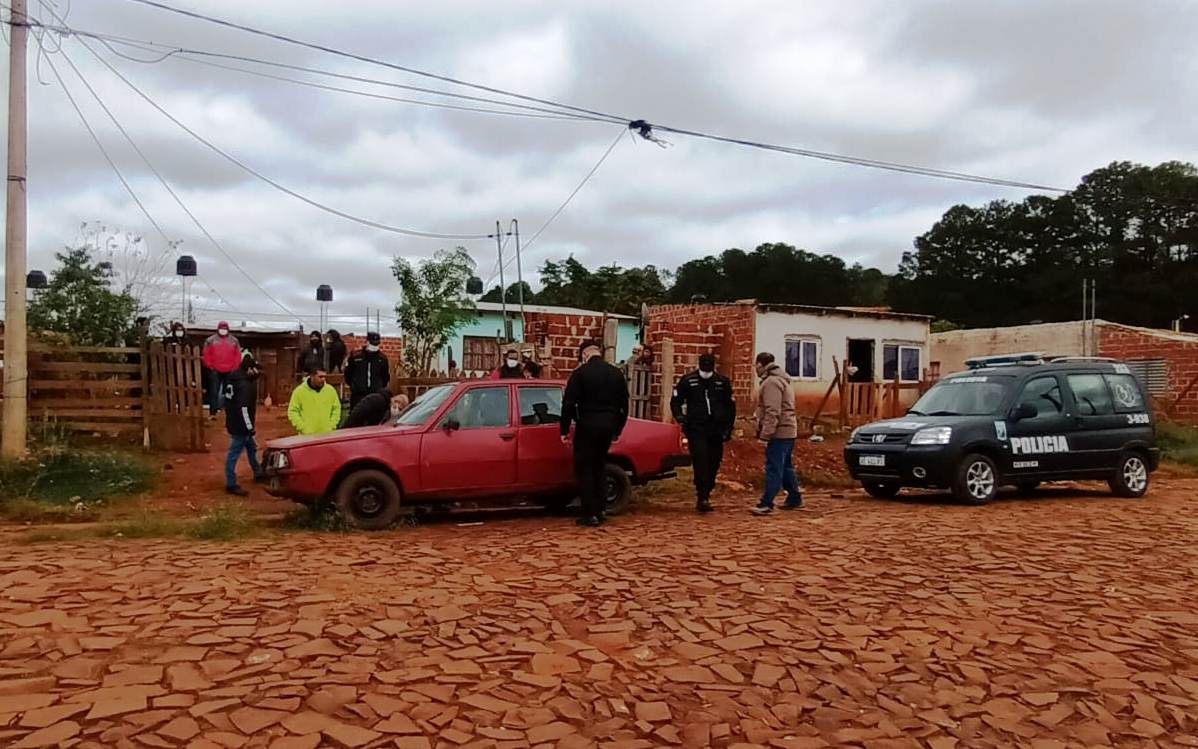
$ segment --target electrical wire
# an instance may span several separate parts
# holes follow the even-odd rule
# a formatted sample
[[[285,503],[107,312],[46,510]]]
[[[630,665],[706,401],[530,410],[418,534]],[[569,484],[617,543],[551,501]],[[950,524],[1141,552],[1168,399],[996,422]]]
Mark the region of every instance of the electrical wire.
[[[486,234],[459,234],[428,232],[390,225],[357,216],[327,205],[294,190],[263,174],[200,135],[173,115],[133,83],[94,49],[84,41],[80,40],[81,44],[136,94],[165,117],[196,140],[244,171],[278,190],[315,208],[350,221],[386,232],[409,236],[440,239],[484,239]]]
[[[621,130],[600,158],[567,197],[531,237],[528,241],[521,246],[521,252],[526,251],[560,215],[574,198],[597,172],[623,138],[625,132]],[[484,285],[484,289],[489,287],[494,278],[499,275],[496,271]],[[515,258],[509,258],[504,264],[503,269],[505,270]]]

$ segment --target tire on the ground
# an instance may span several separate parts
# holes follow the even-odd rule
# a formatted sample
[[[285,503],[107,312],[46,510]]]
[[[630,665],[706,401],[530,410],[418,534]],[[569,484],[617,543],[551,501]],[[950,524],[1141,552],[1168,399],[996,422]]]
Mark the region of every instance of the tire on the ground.
[[[1138,498],[1143,496],[1147,491],[1150,481],[1147,461],[1143,453],[1136,451],[1127,451],[1121,455],[1115,471],[1108,481],[1111,490],[1116,496],[1128,498]]]
[[[968,504],[977,505],[986,504],[995,498],[1000,481],[996,464],[988,456],[978,453],[964,455],[957,467],[952,485],[952,494],[957,501]],[[984,479],[988,476],[988,482]]]
[[[900,484],[893,482],[862,482],[862,487],[867,494],[872,497],[882,499],[889,499],[895,497],[899,492],[901,488]]]
[[[340,482],[335,495],[335,501],[338,509],[347,522],[357,528],[365,530],[380,530],[391,526],[401,514],[401,492],[395,481],[385,472],[373,469],[360,469],[349,474]]]
[[[629,509],[632,499],[633,490],[631,480],[627,472],[620,466],[613,464],[607,464],[605,468],[605,474],[607,490],[605,497],[605,512],[611,516],[623,514]]]

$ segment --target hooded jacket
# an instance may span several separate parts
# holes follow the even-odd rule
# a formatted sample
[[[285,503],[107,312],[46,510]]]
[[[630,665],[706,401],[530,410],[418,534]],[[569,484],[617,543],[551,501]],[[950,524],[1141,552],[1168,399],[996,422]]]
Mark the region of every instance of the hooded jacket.
[[[324,361],[324,348],[322,342],[314,345],[310,339],[308,348],[302,351],[298,358],[297,364],[298,372],[302,374],[307,374],[318,368],[322,370],[325,366]]]
[[[242,367],[232,373],[226,392],[227,404],[225,410],[227,431],[230,435],[242,437],[254,435],[256,431],[257,382],[248,375]]]
[[[388,358],[380,351],[370,351],[364,348],[356,351],[351,355],[345,369],[345,379],[351,388],[351,392],[357,400],[370,393],[385,389],[390,381],[390,368]]]
[[[797,437],[797,421],[794,403],[794,396],[789,377],[778,363],[772,363],[761,378],[757,409],[757,437],[762,440],[781,439],[793,439]]]
[[[340,423],[341,411],[340,398],[335,388],[326,383],[320,390],[314,390],[306,377],[294,390],[289,403],[288,412],[289,421],[300,435],[311,435],[322,434],[334,431]]]
[[[213,334],[206,339],[203,350],[203,362],[206,367],[218,373],[227,374],[240,368],[242,355],[239,343],[236,337],[231,334],[222,337],[218,334]]]
[[[329,361],[328,365],[331,372],[339,372],[343,370],[347,355],[347,347],[339,332],[335,330],[329,330],[327,335],[329,339],[328,345]]]

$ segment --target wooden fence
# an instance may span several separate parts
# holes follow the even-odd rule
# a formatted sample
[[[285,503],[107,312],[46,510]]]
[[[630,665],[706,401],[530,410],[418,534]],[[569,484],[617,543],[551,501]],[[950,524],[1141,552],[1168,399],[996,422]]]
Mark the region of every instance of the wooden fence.
[[[652,369],[650,364],[639,363],[626,366],[625,373],[627,378],[630,397],[630,414],[633,418],[646,419],[652,418],[652,400],[651,395]]]
[[[144,358],[146,362],[145,375],[147,387],[143,406],[146,446],[175,451],[200,451],[204,449],[204,425],[205,411],[203,393],[201,349],[197,346],[164,346],[161,342],[153,341],[149,345]]]

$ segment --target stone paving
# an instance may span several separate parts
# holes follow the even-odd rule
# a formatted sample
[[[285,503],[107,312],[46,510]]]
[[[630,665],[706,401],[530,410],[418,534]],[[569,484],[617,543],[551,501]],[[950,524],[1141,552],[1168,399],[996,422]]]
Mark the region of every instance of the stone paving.
[[[0,540],[0,747],[316,748],[320,747],[633,749],[652,746],[911,749],[1198,746],[1198,557],[1194,552],[1198,481],[1177,479],[1139,502],[1077,492],[968,509],[931,499],[879,503],[857,495],[815,496],[805,511],[761,519],[745,514],[748,498],[724,501],[715,515],[698,519],[682,501],[651,506],[594,532],[553,517],[518,518],[462,528],[450,521],[381,535],[278,534],[239,544],[127,541],[21,546]]]

